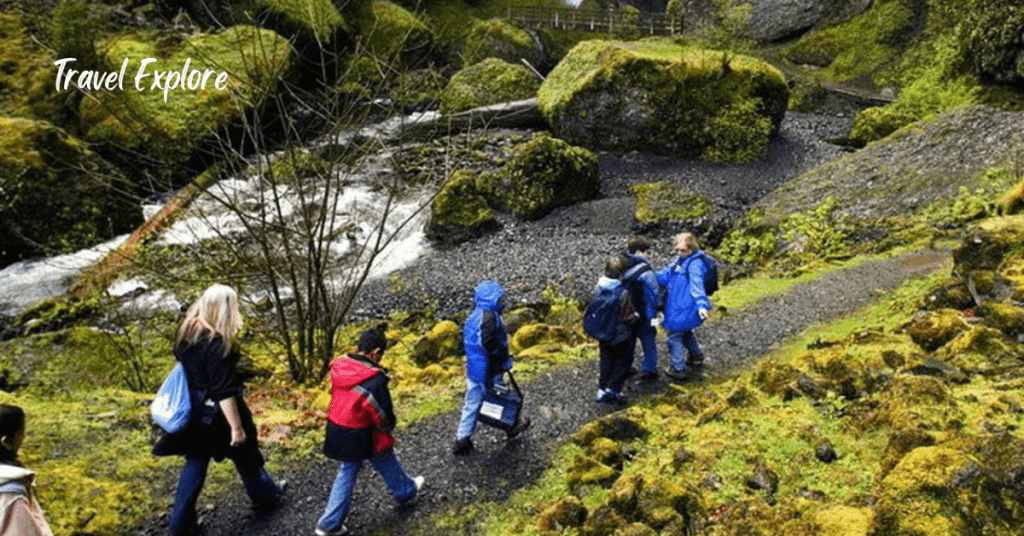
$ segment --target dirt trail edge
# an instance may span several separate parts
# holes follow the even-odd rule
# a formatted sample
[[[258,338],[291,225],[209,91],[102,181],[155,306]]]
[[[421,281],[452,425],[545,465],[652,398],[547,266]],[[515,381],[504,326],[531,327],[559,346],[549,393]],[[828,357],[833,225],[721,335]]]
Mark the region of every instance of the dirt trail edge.
[[[453,412],[419,421],[398,433],[398,456],[410,475],[425,475],[426,485],[412,506],[395,506],[383,483],[369,464],[365,464],[356,486],[352,510],[346,524],[352,534],[407,534],[412,524],[438,512],[508,498],[514,491],[533,484],[550,465],[551,453],[584,424],[616,409],[595,402],[597,368],[595,360],[544,373],[522,386],[525,394],[524,414],[531,416],[533,427],[514,441],[506,442],[502,433],[481,425],[474,438],[476,448],[469,455],[457,457],[449,453],[459,414]],[[771,297],[739,313],[727,315],[700,328],[697,334],[709,359],[709,372],[713,374],[747,365],[808,326],[849,314],[908,280],[941,268],[949,259],[949,251],[932,251],[907,254],[891,259],[872,261],[830,273],[817,280],[798,285],[783,295]],[[199,505],[216,505],[201,512],[206,536],[311,535],[326,499],[338,465],[318,454],[311,454],[306,470],[299,473],[275,475],[289,479],[288,501],[274,513],[253,512],[240,487],[228,497],[202,497]],[[666,392],[667,384],[662,380],[653,383],[627,382],[626,395],[632,399]],[[163,520],[154,520],[136,533],[148,535],[164,534]],[[426,531],[419,534],[470,534],[471,528],[444,527]],[[659,365],[667,363],[664,341],[660,340]],[[400,417],[403,408],[395,408]]]

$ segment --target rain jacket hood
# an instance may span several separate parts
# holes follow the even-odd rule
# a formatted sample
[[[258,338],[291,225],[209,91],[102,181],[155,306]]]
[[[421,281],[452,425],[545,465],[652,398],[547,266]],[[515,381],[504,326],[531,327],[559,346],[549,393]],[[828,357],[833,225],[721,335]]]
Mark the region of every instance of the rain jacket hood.
[[[500,301],[505,295],[505,292],[501,285],[491,280],[484,280],[476,286],[475,295],[475,304],[477,308],[488,311],[499,313],[503,310],[504,306]]]

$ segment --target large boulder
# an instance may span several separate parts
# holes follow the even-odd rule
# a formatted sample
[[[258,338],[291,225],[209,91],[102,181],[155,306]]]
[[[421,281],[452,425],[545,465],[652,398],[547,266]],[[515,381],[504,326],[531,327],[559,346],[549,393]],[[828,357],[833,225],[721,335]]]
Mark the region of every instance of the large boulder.
[[[768,63],[746,56],[685,46],[663,37],[631,42],[593,40],[577,44],[548,76],[538,92],[538,105],[556,135],[570,143],[590,148],[625,152],[636,149],[653,149],[672,154],[695,155],[718,161],[749,161],[760,157],[766,149],[770,138],[778,129],[786,110],[789,92],[784,75]]]
[[[472,65],[490,57],[497,58],[510,63],[518,64],[524,60],[539,70],[546,70],[547,63],[547,53],[541,41],[532,33],[500,19],[491,19],[476,22],[469,31],[462,43],[460,50],[463,65]]]
[[[472,239],[490,231],[497,229],[499,225],[485,193],[479,185],[475,173],[465,169],[459,169],[452,174],[432,201],[428,220],[425,229],[426,237],[443,244],[453,245]]]
[[[600,194],[597,157],[589,150],[571,145],[565,141],[550,136],[545,133],[538,133],[529,141],[514,148],[507,162],[490,186],[492,192],[513,215],[527,220],[540,218],[555,208],[594,198]]]
[[[872,4],[869,0],[752,0],[748,32],[751,37],[762,42],[773,42],[798,35],[812,28],[823,20],[835,22],[864,11]]]
[[[533,98],[540,85],[540,79],[523,65],[512,64],[496,58],[487,59],[458,71],[449,81],[441,97],[441,113],[449,114],[498,103],[518,101]]]
[[[123,233],[141,221],[141,210],[129,194],[134,190],[121,175],[96,154],[89,151],[84,143],[49,123],[24,119],[0,118],[0,137],[4,142],[0,149],[0,262],[6,263],[22,257],[49,254],[79,249]]]

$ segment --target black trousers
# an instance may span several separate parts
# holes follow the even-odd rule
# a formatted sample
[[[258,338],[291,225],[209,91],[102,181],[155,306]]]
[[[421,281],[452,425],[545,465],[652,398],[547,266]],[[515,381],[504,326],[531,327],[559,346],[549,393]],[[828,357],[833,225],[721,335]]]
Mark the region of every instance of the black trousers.
[[[631,341],[628,339],[618,344],[599,343],[599,388],[612,391],[620,395],[631,368],[633,359]]]

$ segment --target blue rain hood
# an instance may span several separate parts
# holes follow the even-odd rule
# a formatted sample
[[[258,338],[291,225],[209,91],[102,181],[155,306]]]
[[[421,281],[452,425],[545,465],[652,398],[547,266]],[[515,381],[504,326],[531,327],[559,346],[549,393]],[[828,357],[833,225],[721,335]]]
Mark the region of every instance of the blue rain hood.
[[[500,312],[504,306],[499,301],[505,296],[505,292],[501,285],[491,280],[483,280],[477,286],[475,292],[475,303],[476,307],[487,311]]]

